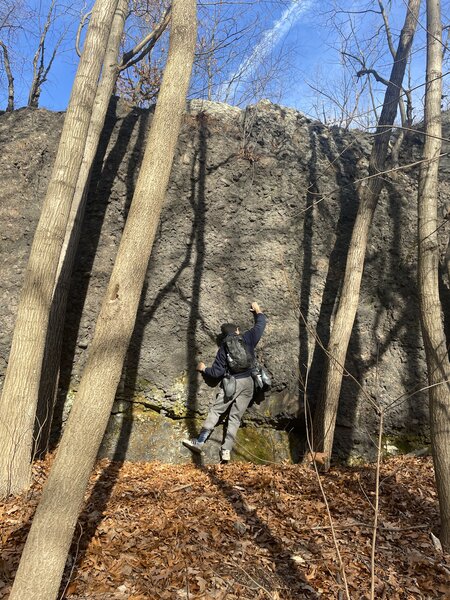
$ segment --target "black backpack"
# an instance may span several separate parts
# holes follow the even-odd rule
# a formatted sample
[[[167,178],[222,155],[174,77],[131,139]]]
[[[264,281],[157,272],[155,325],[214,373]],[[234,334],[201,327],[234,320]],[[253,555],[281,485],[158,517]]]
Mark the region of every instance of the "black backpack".
[[[242,335],[230,334],[225,337],[224,346],[228,366],[231,373],[238,373],[243,372],[251,368],[253,363],[253,359],[243,339]]]

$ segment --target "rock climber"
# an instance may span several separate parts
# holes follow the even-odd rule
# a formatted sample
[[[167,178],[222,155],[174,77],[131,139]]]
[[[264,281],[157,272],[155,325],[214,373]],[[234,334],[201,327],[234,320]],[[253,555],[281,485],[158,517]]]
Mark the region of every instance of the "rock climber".
[[[225,323],[221,325],[222,341],[212,366],[208,367],[202,362],[198,363],[196,370],[209,377],[221,380],[208,414],[204,422],[198,437],[194,439],[185,439],[182,443],[193,452],[200,454],[205,443],[223,414],[229,409],[226,433],[220,452],[221,461],[225,463],[229,461],[231,453],[242,418],[253,397],[254,389],[254,381],[252,375],[252,370],[255,360],[255,348],[262,336],[266,325],[267,319],[257,302],[253,302],[250,309],[254,316],[254,323],[253,327],[241,335],[238,325],[231,323]],[[224,383],[231,377],[233,383],[231,392]]]

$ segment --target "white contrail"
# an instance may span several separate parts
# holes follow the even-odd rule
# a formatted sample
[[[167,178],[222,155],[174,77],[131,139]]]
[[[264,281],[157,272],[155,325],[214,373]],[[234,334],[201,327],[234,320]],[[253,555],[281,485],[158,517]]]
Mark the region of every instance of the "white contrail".
[[[238,87],[242,75],[255,72],[258,67],[275,46],[279,43],[288,31],[312,5],[313,0],[292,0],[291,4],[286,8],[282,14],[272,27],[264,33],[261,40],[255,47],[251,53],[244,59],[236,70],[228,77],[228,81],[220,86],[218,93],[219,99],[226,101],[229,97],[233,97]]]

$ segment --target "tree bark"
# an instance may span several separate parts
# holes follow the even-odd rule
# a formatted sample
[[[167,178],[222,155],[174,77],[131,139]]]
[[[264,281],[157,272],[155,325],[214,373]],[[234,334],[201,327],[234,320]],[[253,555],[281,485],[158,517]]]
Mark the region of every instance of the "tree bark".
[[[55,290],[53,296],[46,347],[46,355],[44,359],[35,431],[35,441],[36,455],[42,456],[47,450],[59,377],[59,366],[61,357],[64,323],[71,277],[84,216],[87,192],[90,180],[92,166],[105,120],[109,104],[119,72],[118,63],[121,40],[128,8],[128,0],[119,0],[113,21],[106,51],[101,80],[98,86],[82,161],[73,199],[58,268]]]
[[[7,76],[8,82],[8,101],[6,111],[10,112],[14,110],[14,101],[15,97],[14,82],[14,78],[12,74],[11,66],[7,47],[4,42],[0,41],[0,47],[2,48],[3,52],[5,71]]]
[[[32,246],[19,305],[0,405],[0,496],[20,492],[29,486],[30,464],[33,430],[50,309],[57,271],[71,205],[81,166],[94,101],[110,29],[118,0],[97,0],[86,36],[85,50],[81,58],[74,83],[55,162]]]
[[[170,173],[183,114],[193,61],[196,37],[196,0],[174,0],[172,10],[172,23],[168,59],[143,161],[117,257],[98,319],[90,353],[75,401],[56,457],[33,520],[9,600],[22,600],[27,597],[36,600],[52,600],[56,598],[68,551],[89,478],[108,420],[134,325],[140,297]]]
[[[400,150],[406,135],[407,130],[411,127],[411,123],[408,120],[408,112],[405,106],[404,100],[400,95],[399,102],[399,107],[401,118],[402,128],[399,130],[398,135],[391,149],[391,166],[396,167],[398,166]],[[383,20],[386,37],[389,50],[394,61],[396,60],[396,53],[393,41],[391,29],[386,11],[382,0],[378,0],[378,2]],[[410,95],[407,93],[407,99],[409,102]]]
[[[392,127],[396,116],[407,60],[411,47],[418,18],[420,0],[409,0],[404,24],[399,40],[396,56],[386,90],[384,102],[374,139],[369,165],[369,176],[359,190],[359,206],[352,234],[347,260],[342,290],[329,342],[324,375],[314,417],[313,430],[313,448],[317,451],[322,450],[328,457],[325,468],[329,468],[329,461],[331,456],[344,364],[359,300],[359,295],[369,231],[382,187],[383,179],[377,175],[385,169]]]
[[[427,0],[427,68],[424,127],[425,137],[423,157],[426,161],[421,167],[419,177],[418,206],[418,278],[421,324],[428,371],[430,423],[432,448],[441,520],[441,542],[444,549],[450,552],[450,365],[444,328],[442,308],[439,295],[439,248],[437,231],[438,227],[438,173],[441,148],[442,48],[442,30],[440,6],[440,0]]]

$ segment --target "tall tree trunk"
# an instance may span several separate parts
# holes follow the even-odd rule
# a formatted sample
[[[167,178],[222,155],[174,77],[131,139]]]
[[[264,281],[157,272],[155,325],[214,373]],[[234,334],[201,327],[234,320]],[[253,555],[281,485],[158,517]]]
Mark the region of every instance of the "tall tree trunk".
[[[427,67],[424,130],[425,138],[423,157],[427,162],[422,164],[419,177],[418,208],[418,280],[420,304],[421,325],[428,370],[431,440],[441,520],[441,541],[444,548],[450,552],[450,366],[444,329],[442,309],[439,294],[439,274],[438,215],[437,210],[439,157],[441,150],[442,47],[442,30],[440,6],[440,0],[427,0]]]
[[[92,166],[105,120],[109,104],[119,72],[118,63],[120,47],[128,6],[128,0],[119,0],[113,21],[105,56],[104,65],[94,104],[85,148],[73,199],[60,258],[49,323],[45,357],[43,367],[35,429],[36,433],[35,446],[37,455],[43,455],[47,449],[59,376],[59,368],[62,346],[64,322],[71,277],[79,240],[85,210],[85,206]]]
[[[81,166],[99,77],[114,14],[118,0],[97,0],[93,10],[84,48],[75,79],[53,170],[32,246],[19,306],[16,321],[0,405],[0,496],[23,491],[29,484],[30,464],[33,430],[50,309],[57,271],[71,205]]]
[[[329,457],[324,468],[328,468],[332,450],[336,419],[344,365],[359,299],[359,295],[369,231],[382,187],[382,177],[376,175],[385,170],[389,144],[392,128],[396,115],[406,66],[417,23],[420,4],[420,0],[409,0],[404,24],[400,37],[392,70],[375,136],[369,163],[369,176],[359,190],[359,205],[348,253],[342,290],[329,342],[325,370],[320,393],[314,416],[313,431],[313,450],[322,450]]]
[[[137,310],[169,177],[182,120],[193,61],[196,36],[196,0],[174,0],[172,10],[172,24],[168,58],[145,153],[136,188],[116,260],[99,316],[89,356],[76,398],[54,463],[33,520],[9,600],[22,600],[27,597],[36,600],[52,600],[56,598],[68,551],[90,474],[107,424],[135,321]]]
[[[8,101],[6,111],[9,112],[14,110],[15,91],[14,88],[14,78],[12,73],[8,50],[6,46],[3,41],[0,41],[0,46],[3,50],[3,54],[5,70],[7,76],[8,82]]]

